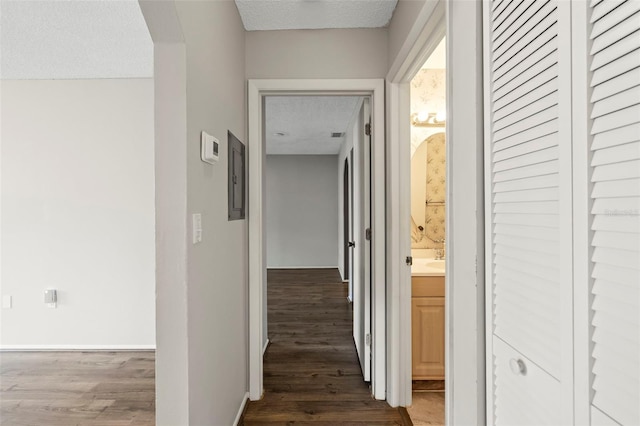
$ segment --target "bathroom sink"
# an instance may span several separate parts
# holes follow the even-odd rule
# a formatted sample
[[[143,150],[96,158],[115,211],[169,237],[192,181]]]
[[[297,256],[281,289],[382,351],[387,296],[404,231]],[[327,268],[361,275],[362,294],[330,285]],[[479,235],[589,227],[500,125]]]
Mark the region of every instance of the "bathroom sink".
[[[444,268],[445,266],[445,261],[444,259],[442,260],[429,260],[427,261],[425,266],[435,268]]]

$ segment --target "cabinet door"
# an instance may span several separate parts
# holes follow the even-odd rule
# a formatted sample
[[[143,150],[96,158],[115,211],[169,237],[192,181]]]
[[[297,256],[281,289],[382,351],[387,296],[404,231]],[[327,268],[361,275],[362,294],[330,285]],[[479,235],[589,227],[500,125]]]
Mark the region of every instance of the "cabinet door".
[[[412,357],[413,379],[428,380],[444,380],[445,358],[445,310],[444,297],[413,297],[412,302]]]
[[[507,371],[498,367],[493,344],[498,339],[528,359],[543,372],[564,385],[547,389],[549,399],[539,400],[538,410],[547,411],[544,401],[560,401],[564,417],[540,418],[541,424],[572,424],[572,318],[572,218],[570,5],[563,0],[497,0],[485,3],[485,93],[486,135],[485,139],[487,272],[486,282],[487,342],[487,391],[489,424],[509,425],[513,418],[499,413],[516,413],[522,410],[531,391],[501,376]],[[498,398],[500,394],[511,397]]]

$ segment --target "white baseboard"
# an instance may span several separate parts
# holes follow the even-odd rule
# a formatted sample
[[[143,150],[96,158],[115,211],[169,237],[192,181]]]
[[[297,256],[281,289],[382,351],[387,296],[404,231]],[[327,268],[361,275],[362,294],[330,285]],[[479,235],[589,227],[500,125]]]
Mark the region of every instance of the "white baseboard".
[[[238,412],[234,421],[233,426],[237,426],[239,423],[243,413],[248,400],[249,400],[249,394],[247,391],[244,396]]]
[[[269,345],[270,341],[271,340],[267,339],[263,347],[262,355],[264,356],[265,353]]]
[[[338,269],[338,267],[336,266],[268,266],[267,269]]]
[[[0,345],[0,351],[26,351],[99,351],[156,351],[156,345]]]

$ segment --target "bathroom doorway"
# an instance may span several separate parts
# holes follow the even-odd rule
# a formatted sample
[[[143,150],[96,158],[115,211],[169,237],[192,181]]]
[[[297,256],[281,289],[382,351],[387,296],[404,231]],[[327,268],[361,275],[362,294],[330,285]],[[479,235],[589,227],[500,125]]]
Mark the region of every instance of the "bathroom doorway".
[[[406,408],[414,425],[445,424],[445,306],[446,218],[446,60],[446,43],[444,37],[410,82],[411,128],[411,159],[410,163],[411,211],[411,356],[412,405]]]

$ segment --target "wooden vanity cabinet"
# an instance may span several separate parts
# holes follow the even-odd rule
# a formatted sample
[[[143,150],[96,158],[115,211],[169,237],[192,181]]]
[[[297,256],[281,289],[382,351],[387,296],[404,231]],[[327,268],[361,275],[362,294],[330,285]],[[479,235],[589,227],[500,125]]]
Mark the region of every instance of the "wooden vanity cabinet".
[[[427,277],[429,276],[418,276],[412,278],[412,380],[444,380],[445,370],[445,297],[444,276]]]

